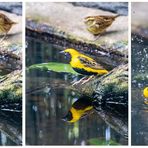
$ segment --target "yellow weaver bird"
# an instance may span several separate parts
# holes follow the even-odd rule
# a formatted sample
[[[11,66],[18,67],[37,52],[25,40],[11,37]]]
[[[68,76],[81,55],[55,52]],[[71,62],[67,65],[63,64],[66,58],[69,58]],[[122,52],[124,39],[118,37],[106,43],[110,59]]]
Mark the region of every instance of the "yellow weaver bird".
[[[7,17],[7,16],[1,13],[0,14],[0,34],[4,34],[4,36],[1,40],[1,41],[4,40],[7,35],[7,34],[10,30],[13,25],[18,24]]]
[[[148,104],[148,87],[146,87],[145,89],[144,87],[143,94],[145,98],[146,98],[144,102],[146,104]]]
[[[112,25],[112,24],[118,16],[119,16],[121,15],[110,16],[104,15],[101,15],[97,16],[89,16],[85,18],[84,19],[84,23],[86,24],[87,28],[88,31],[95,35],[100,35],[100,34],[105,32],[108,27]]]
[[[65,53],[66,56],[69,57],[70,61],[70,64],[73,69],[78,73],[82,74],[83,75],[100,75],[107,74],[108,72],[104,67],[99,64],[93,59],[81,53],[74,49],[70,48],[69,48],[59,53]]]
[[[62,120],[72,123],[76,122],[77,121],[87,115],[93,112],[93,108],[91,99],[89,99],[85,97],[82,97],[75,102],[74,103],[71,108],[68,112],[66,116],[62,118]]]
[[[145,98],[148,98],[148,87],[145,87],[143,91],[143,94]]]

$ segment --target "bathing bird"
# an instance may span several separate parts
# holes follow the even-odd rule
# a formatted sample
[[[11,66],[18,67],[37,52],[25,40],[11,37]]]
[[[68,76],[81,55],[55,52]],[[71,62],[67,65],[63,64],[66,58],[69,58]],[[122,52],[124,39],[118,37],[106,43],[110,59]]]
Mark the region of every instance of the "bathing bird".
[[[144,103],[148,105],[148,87],[145,87],[143,91],[143,95],[145,98]]]
[[[148,98],[148,87],[145,87],[143,91],[143,94],[145,98]]]

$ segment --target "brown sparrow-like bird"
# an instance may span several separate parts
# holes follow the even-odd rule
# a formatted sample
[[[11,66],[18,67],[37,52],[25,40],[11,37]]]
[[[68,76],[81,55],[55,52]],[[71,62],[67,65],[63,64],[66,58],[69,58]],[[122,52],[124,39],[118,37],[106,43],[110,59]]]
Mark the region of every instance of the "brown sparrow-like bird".
[[[13,25],[18,24],[7,17],[7,16],[1,13],[0,14],[0,34],[4,34],[4,36],[1,41],[4,40],[7,34],[10,30]]]
[[[108,27],[113,23],[118,16],[119,16],[121,15],[110,16],[104,15],[100,15],[98,16],[89,16],[85,18],[84,19],[84,23],[86,24],[87,28],[88,31],[95,35],[100,35],[100,34],[105,32]]]

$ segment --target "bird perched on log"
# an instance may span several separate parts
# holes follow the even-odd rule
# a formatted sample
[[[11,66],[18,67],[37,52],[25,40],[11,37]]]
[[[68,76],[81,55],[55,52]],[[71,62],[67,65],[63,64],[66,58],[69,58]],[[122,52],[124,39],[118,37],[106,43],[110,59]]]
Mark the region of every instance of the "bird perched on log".
[[[60,52],[61,53],[65,53],[65,54],[70,60],[70,64],[71,66],[77,73],[88,76],[100,75],[107,74],[108,72],[104,67],[99,64],[93,59],[83,54],[72,48],[69,48],[65,50]],[[84,79],[85,77],[84,78],[77,82],[78,83]],[[91,77],[86,81],[91,80],[89,79],[93,77]]]
[[[91,113],[93,113],[93,111],[92,100],[89,98],[84,96],[80,98],[75,102],[74,102],[71,108],[68,112],[66,116],[62,118],[62,120],[72,123],[76,122],[77,121],[87,115]]]
[[[0,34],[4,34],[4,37],[0,40],[2,41],[6,38],[7,34],[10,30],[13,25],[17,24],[17,23],[8,18],[5,14],[0,13]]]
[[[84,23],[86,24],[87,28],[87,30],[93,34],[94,35],[99,35],[105,32],[108,27],[112,25],[112,24],[118,16],[121,16],[119,15],[112,16],[104,15],[101,15],[97,16],[89,16],[85,18],[84,19]]]

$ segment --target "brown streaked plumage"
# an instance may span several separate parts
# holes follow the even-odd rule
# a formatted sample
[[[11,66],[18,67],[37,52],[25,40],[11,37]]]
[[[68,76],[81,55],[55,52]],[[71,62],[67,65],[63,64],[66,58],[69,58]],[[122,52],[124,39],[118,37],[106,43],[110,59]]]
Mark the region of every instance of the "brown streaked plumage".
[[[17,23],[8,18],[5,14],[1,13],[0,14],[0,34],[4,34],[3,40],[5,38],[7,34],[10,30],[13,25],[17,24]]]
[[[87,28],[88,31],[95,35],[99,35],[104,32],[105,32],[108,27],[113,23],[118,16],[119,16],[121,15],[110,16],[104,15],[100,15],[98,16],[89,16],[85,18],[84,19],[84,23],[86,24]]]

